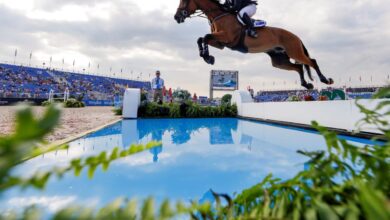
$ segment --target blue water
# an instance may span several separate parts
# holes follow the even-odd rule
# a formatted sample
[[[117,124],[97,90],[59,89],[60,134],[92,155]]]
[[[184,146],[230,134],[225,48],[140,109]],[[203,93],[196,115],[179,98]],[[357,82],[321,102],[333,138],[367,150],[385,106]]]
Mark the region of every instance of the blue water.
[[[99,167],[93,180],[89,180],[85,169],[80,177],[75,177],[71,174],[67,175],[60,181],[55,178],[51,179],[44,192],[28,189],[24,191],[16,190],[8,191],[0,197],[0,211],[36,204],[51,213],[66,205],[73,204],[92,206],[98,206],[109,203],[118,197],[137,198],[142,199],[152,195],[158,201],[167,198],[174,200],[191,201],[202,201],[210,199],[210,189],[220,193],[226,193],[233,195],[261,181],[267,174],[272,173],[277,177],[284,179],[294,176],[298,172],[304,169],[305,157],[296,153],[297,150],[316,150],[325,149],[325,142],[321,136],[314,132],[237,119],[169,119],[149,120],[142,120],[126,120],[71,143],[69,149],[49,153],[28,161],[17,168],[16,173],[21,175],[28,176],[39,170],[46,170],[55,166],[59,167],[64,166],[74,158],[96,155],[103,151],[109,151],[115,147],[127,148],[133,143],[141,143],[145,144],[152,140],[162,141],[162,146],[150,150],[112,163],[108,172],[103,172]],[[358,145],[366,144],[367,140],[354,138],[349,140]]]

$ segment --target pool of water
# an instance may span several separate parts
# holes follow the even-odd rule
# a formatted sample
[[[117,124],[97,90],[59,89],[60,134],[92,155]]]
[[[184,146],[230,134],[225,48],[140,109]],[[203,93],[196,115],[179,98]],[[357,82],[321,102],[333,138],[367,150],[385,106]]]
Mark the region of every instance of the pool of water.
[[[26,177],[39,170],[46,170],[55,166],[59,167],[64,166],[71,160],[75,158],[98,154],[102,151],[109,151],[115,147],[127,148],[133,143],[140,143],[145,144],[152,140],[162,141],[162,146],[117,161],[112,163],[108,172],[103,172],[99,167],[93,180],[89,180],[85,169],[80,177],[74,177],[72,173],[67,175],[61,180],[51,179],[44,192],[38,191],[33,189],[8,191],[0,196],[0,210],[18,209],[22,206],[37,204],[51,213],[68,204],[77,204],[91,206],[98,206],[109,203],[118,197],[137,198],[142,199],[152,195],[158,202],[166,198],[185,201],[202,201],[210,199],[210,189],[222,193],[227,193],[231,195],[260,182],[267,174],[272,173],[277,177],[284,179],[294,176],[298,172],[304,169],[305,157],[296,153],[297,150],[316,150],[325,149],[325,142],[321,136],[315,132],[237,119],[162,119],[156,120],[143,119],[139,120],[125,120],[92,134],[71,143],[69,149],[49,153],[33,159],[19,166],[15,172]],[[348,140],[359,145],[367,144],[367,140],[354,138]]]

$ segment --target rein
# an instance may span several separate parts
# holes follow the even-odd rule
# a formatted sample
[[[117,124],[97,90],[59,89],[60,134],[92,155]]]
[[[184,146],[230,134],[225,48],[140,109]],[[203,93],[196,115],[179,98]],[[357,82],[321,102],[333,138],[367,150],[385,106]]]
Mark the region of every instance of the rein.
[[[189,17],[190,18],[194,18],[198,17],[208,19],[208,16],[207,18],[206,13],[215,12],[213,11],[218,11],[218,9],[213,9],[215,10],[208,10],[204,12],[202,11],[200,11],[196,13]],[[209,20],[210,24],[212,24],[224,17],[228,15],[230,15],[230,13],[228,12],[224,12],[224,13],[218,16],[211,20]]]
[[[210,9],[208,10],[200,10],[192,15],[188,16],[188,18],[194,18],[198,17],[208,19],[210,24],[212,24],[219,20],[220,19],[230,14],[230,13],[225,11],[224,13],[218,16],[213,19],[209,19],[206,14],[209,13],[221,10],[222,9]],[[184,11],[184,10],[188,12],[186,9],[188,5],[188,0],[184,0],[185,4],[183,7],[179,8],[180,10]]]
[[[230,14],[229,12],[226,12],[218,16],[211,21],[211,23],[214,23],[220,19]]]

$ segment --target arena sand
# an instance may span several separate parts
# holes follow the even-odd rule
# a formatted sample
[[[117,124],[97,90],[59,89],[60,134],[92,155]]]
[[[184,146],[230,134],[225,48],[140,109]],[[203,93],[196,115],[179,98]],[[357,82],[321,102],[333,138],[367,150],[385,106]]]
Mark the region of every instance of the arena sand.
[[[84,108],[74,109],[66,108],[62,109],[61,121],[58,127],[51,134],[46,137],[46,140],[50,143],[59,143],[80,135],[80,134],[84,134],[94,130],[100,127],[114,123],[120,120],[121,116],[115,116],[112,111],[114,107],[88,107]],[[12,133],[14,129],[14,122],[15,114],[17,110],[17,106],[7,106],[3,107],[0,107],[0,136],[8,135]],[[45,109],[42,107],[33,107],[33,111],[37,117],[41,117]]]

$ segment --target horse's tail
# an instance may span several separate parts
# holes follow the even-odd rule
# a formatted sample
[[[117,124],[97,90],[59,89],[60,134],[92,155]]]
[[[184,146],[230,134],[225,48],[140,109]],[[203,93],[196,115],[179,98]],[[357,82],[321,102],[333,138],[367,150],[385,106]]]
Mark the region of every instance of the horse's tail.
[[[306,70],[311,81],[314,81],[312,76],[310,66],[306,64],[304,66]],[[310,59],[310,56],[308,51],[304,44],[302,42],[303,49],[306,56]]]

